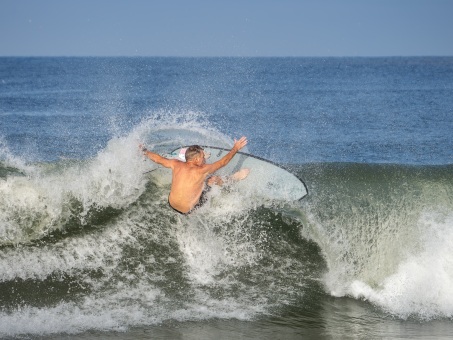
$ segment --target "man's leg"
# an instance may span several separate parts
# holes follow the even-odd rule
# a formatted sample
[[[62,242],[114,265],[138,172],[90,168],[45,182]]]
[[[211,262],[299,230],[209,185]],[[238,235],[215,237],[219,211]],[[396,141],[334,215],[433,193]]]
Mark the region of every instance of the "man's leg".
[[[229,184],[233,181],[238,181],[243,179],[247,177],[250,171],[249,169],[245,168],[238,171],[232,175],[225,178],[223,178],[219,176],[212,176],[207,180],[207,184],[210,186],[217,185],[221,186],[225,184],[225,182]]]

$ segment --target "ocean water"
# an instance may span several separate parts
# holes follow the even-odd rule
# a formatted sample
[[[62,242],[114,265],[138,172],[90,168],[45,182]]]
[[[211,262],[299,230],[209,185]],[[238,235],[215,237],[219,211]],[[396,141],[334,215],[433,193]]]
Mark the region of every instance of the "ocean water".
[[[7,339],[238,339],[364,339],[436,339],[453,337],[453,57],[409,58],[66,58],[0,58],[0,337]],[[246,135],[250,141],[245,151],[280,164],[304,180],[310,194],[299,202],[269,201],[264,197],[214,190],[207,204],[188,217],[175,214],[167,205],[169,186],[163,183],[155,165],[142,157],[137,146],[142,143],[162,154],[182,145],[197,144],[231,147],[234,139]]]

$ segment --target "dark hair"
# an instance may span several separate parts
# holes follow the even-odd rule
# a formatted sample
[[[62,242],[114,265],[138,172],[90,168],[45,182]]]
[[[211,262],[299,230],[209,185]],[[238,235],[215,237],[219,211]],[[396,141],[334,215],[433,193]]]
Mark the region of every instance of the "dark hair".
[[[203,148],[198,145],[193,145],[189,147],[188,147],[185,154],[186,161],[192,160],[194,158],[199,154],[203,152]]]

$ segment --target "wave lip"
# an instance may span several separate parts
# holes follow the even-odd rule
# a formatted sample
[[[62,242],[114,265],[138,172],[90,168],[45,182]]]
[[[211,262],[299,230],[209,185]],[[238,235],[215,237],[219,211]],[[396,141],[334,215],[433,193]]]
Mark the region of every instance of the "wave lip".
[[[373,288],[362,282],[358,281],[352,282],[350,290],[352,296],[368,300],[380,306],[386,310],[405,319],[411,316],[416,316],[423,319],[444,318],[453,318],[453,256],[451,252],[453,244],[453,214],[440,223],[438,216],[428,215],[423,217],[422,227],[424,231],[420,248],[417,252],[411,252],[398,266],[395,272],[386,278],[379,287]]]
[[[301,231],[303,235],[316,241],[321,247],[329,268],[324,278],[326,289],[332,296],[348,296],[369,301],[387,312],[404,319],[414,317],[422,319],[451,318],[453,314],[452,286],[453,280],[453,258],[450,251],[453,240],[453,193],[451,165],[440,166],[371,165],[361,164],[326,164],[310,166],[311,172],[306,172],[307,182],[312,185],[306,207],[308,213],[309,227]]]

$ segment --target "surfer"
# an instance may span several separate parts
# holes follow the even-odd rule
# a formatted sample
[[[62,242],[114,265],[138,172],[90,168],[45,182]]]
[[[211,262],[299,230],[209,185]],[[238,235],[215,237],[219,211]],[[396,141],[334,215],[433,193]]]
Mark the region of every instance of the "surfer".
[[[213,185],[223,185],[225,180],[218,176],[210,176],[223,167],[227,165],[238,151],[247,145],[247,138],[242,136],[239,140],[235,140],[232,149],[221,159],[211,164],[207,164],[203,148],[197,145],[190,146],[185,153],[186,163],[176,159],[168,159],[148,150],[144,147],[140,146],[143,152],[148,158],[154,162],[172,170],[172,181],[171,188],[168,200],[171,207],[175,210],[183,214],[188,214],[195,208],[203,204],[205,200],[204,195],[206,191],[206,183],[209,187]],[[248,174],[250,169],[241,169],[230,177],[233,180],[243,180]]]

